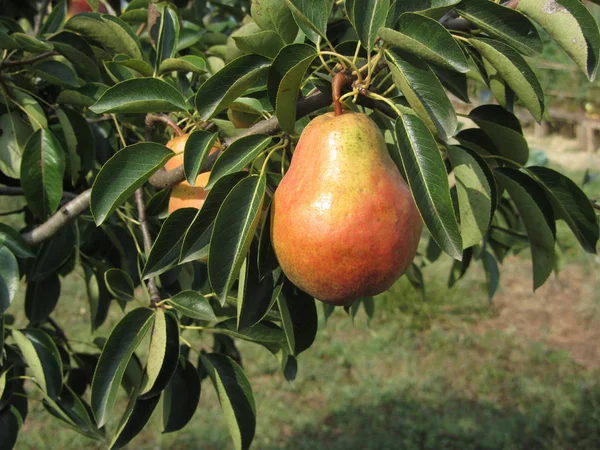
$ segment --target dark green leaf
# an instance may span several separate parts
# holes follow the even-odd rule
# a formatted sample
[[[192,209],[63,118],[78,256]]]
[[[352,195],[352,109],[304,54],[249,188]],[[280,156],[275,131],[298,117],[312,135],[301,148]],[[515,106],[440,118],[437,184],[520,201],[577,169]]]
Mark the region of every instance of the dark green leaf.
[[[61,358],[57,347],[52,339],[45,332],[40,329],[29,328],[20,330],[13,329],[12,335],[34,377],[36,382],[45,393],[52,399],[56,399],[61,391],[63,382],[62,373],[63,367]]]
[[[34,254],[31,250],[28,245],[18,232],[6,224],[0,223],[0,244],[5,246],[16,256],[20,258],[27,258],[34,257]]]
[[[259,134],[242,137],[238,139],[229,146],[219,157],[211,170],[209,181],[206,187],[208,189],[212,189],[216,182],[225,176],[239,171],[243,169],[249,164],[269,146],[272,140],[270,136]]]
[[[187,110],[186,101],[180,92],[170,84],[157,78],[137,78],[123,81],[105,91],[100,98],[90,109],[97,114],[110,113],[143,113],[156,112],[183,111]]]
[[[448,179],[444,164],[435,141],[425,124],[417,116],[403,115],[397,119],[395,127],[400,155],[414,199],[423,219],[433,238],[444,251],[454,258],[460,260],[462,253],[462,242],[450,195]]]
[[[333,6],[333,0],[285,0],[286,4],[290,8],[299,27],[311,41],[316,42],[318,35],[326,39],[327,22]]]
[[[53,236],[53,239],[48,240],[41,245],[33,262],[33,265],[29,271],[28,276],[28,281],[39,281],[60,269],[73,255],[75,243],[75,232],[73,226],[66,226]]]
[[[197,110],[202,120],[206,120],[210,119],[229,106],[229,104],[243,94],[246,90],[254,85],[267,71],[270,60],[262,56],[256,55],[244,55],[234,60],[224,67],[203,83],[196,95],[195,100]]]
[[[515,169],[503,168],[496,170],[495,174],[497,179],[507,191],[515,204],[520,215],[528,235],[531,248],[533,267],[533,289],[535,290],[544,283],[553,270],[555,262],[555,253],[554,249],[555,239],[555,224],[551,205],[540,185],[525,174]]]
[[[262,30],[271,30],[279,34],[285,43],[291,43],[296,37],[298,31],[298,27],[288,7],[284,1],[278,0],[253,0],[251,6],[251,15],[254,20]]]
[[[156,396],[144,399],[138,398],[135,392],[131,396],[125,412],[122,417],[115,436],[109,447],[110,450],[117,450],[122,448],[140,433],[149,420],[159,401],[160,396]]]
[[[492,300],[497,290],[499,283],[500,274],[497,262],[491,253],[486,250],[483,250],[481,257],[483,265],[485,272],[488,289],[488,294],[490,302]]]
[[[238,274],[251,242],[259,221],[266,187],[266,180],[264,176],[252,175],[239,182],[231,191],[221,206],[216,217],[209,248],[208,270],[210,283],[223,306],[229,291]]]
[[[15,257],[8,247],[0,245],[0,314],[3,314],[12,302],[19,286],[19,268],[18,263]]]
[[[514,115],[498,105],[483,105],[472,110],[469,114],[469,118],[475,122],[485,133],[491,140],[493,144],[493,148],[489,145],[484,145],[484,149],[491,153],[496,153],[523,166],[527,162],[529,155],[529,150],[527,142],[524,138],[519,120]]]
[[[201,356],[202,363],[209,375],[218,395],[220,403],[227,421],[234,444],[236,450],[248,450],[255,434],[256,422],[256,408],[251,386],[242,369],[237,363],[227,356],[220,354],[213,353]]]
[[[463,247],[468,248],[482,241],[491,220],[492,209],[495,193],[489,183],[484,170],[474,156],[464,149],[456,146],[449,146],[448,155],[452,164],[456,182],[460,216],[460,224]]]
[[[485,38],[469,39],[469,41],[496,70],[507,84],[529,110],[534,118],[539,122],[543,116],[544,110],[544,94],[541,86],[534,72],[522,56],[510,46],[502,42]]]
[[[89,304],[91,324],[92,331],[94,331],[103,324],[106,319],[111,299],[111,297],[106,286],[101,272],[98,268],[83,264],[86,286],[86,291]]]
[[[159,15],[154,26],[148,31],[153,37],[156,44],[156,67],[163,61],[174,56],[176,52],[180,28],[180,20],[178,16],[176,8],[167,3],[157,3],[155,7]]]
[[[13,449],[17,441],[19,431],[23,423],[23,421],[18,411],[14,406],[11,406],[0,411],[0,449],[5,450],[9,450]]]
[[[176,264],[179,258],[186,232],[199,211],[194,208],[183,208],[172,212],[162,226],[160,232],[153,245],[144,269],[142,276],[146,279],[156,276],[165,272]]]
[[[302,81],[307,70],[317,55],[314,47],[306,44],[292,44],[285,47],[279,53],[273,62],[269,70],[268,81],[268,91],[270,100],[275,109],[275,113],[283,130],[293,133],[295,131],[296,113],[296,106]]]
[[[204,257],[208,256],[208,247],[212,230],[211,226],[223,202],[234,186],[238,184],[247,174],[244,172],[235,172],[219,179],[210,190],[206,198],[202,207],[198,212],[192,223],[185,234],[181,250],[180,263],[189,262]]]
[[[584,192],[571,180],[567,177],[556,171],[545,167],[528,167],[527,170],[545,189],[554,209],[555,216],[564,220],[570,228],[584,249],[588,252],[596,254],[596,247],[599,237],[599,229],[594,210],[590,201]]]
[[[174,154],[173,152],[163,145],[148,142],[131,145],[122,149],[107,161],[98,174],[92,187],[91,200],[91,211],[97,225],[102,224],[107,217],[113,212],[138,188],[143,185],[152,174],[163,166]]]
[[[399,32],[389,28],[381,28],[378,35],[385,41],[406,51],[416,55],[426,60],[451,70],[463,73],[469,72],[468,62],[460,46],[446,29],[437,21],[415,13],[406,13],[400,16],[398,27]]]
[[[206,72],[206,61],[201,57],[193,55],[186,55],[181,57],[165,59],[161,63],[159,67],[159,73],[163,73],[175,71],[202,73]]]
[[[289,315],[289,320],[291,321],[294,345],[292,354],[296,356],[310,347],[314,341],[317,332],[318,324],[318,317],[314,299],[309,295],[300,290],[287,280],[283,283],[283,288],[278,298],[278,303],[280,306],[280,311],[282,311],[281,306],[285,303],[285,309]],[[286,335],[289,330],[286,329]]]
[[[96,367],[91,388],[91,404],[99,427],[103,426],[107,421],[115,403],[119,387],[126,368],[135,350],[150,328],[154,321],[154,314],[152,310],[144,308],[139,308],[131,311],[120,321],[112,331],[103,348],[100,358]]]
[[[13,111],[10,113],[0,115],[0,170],[6,175],[13,178],[19,179],[20,175],[20,169],[23,149],[32,132],[32,128],[23,119],[19,111]]]
[[[173,314],[169,312],[165,312],[164,309],[158,308],[155,313],[155,318],[145,375],[142,389],[140,395],[141,398],[148,398],[159,395],[168,384],[176,369],[179,357],[179,323]]]
[[[143,59],[139,39],[127,24],[118,18],[107,14],[89,13],[83,13],[75,16],[68,20],[64,28],[73,30],[99,44],[113,55],[121,53],[129,56],[134,59]]]
[[[189,184],[194,187],[195,185],[196,178],[206,159],[210,153],[218,136],[218,133],[210,133],[202,130],[198,130],[191,133],[185,144],[184,157],[184,171]]]
[[[12,92],[13,96],[13,100],[15,103],[28,117],[34,130],[38,130],[40,128],[48,128],[47,120],[43,109],[35,98],[24,91],[19,89],[13,89]]]
[[[41,219],[45,219],[55,212],[61,200],[63,189],[63,178],[65,167],[65,154],[60,144],[52,132],[48,129],[40,129],[33,134],[27,142],[23,153],[21,165],[21,184],[30,209]]]
[[[600,34],[596,20],[583,3],[577,0],[558,0],[550,2],[543,0],[520,0],[517,5],[517,9],[533,19],[562,47],[591,80],[595,79],[600,61]]]
[[[36,282],[29,282],[27,286],[25,301],[25,312],[28,319],[33,323],[39,323],[45,321],[53,311],[60,297],[61,285],[60,280],[57,274],[53,274],[43,280]]]
[[[208,321],[215,321],[217,318],[208,300],[204,296],[197,292],[190,290],[180,292],[168,300],[168,302],[173,308],[184,316],[199,320]]]
[[[76,73],[70,66],[59,61],[51,60],[46,60],[41,62],[34,64],[31,69],[36,75],[52,84],[55,84],[67,88],[77,88],[81,86],[82,82],[77,77]]]
[[[98,65],[97,60],[92,48],[83,37],[68,31],[61,31],[48,39],[53,45],[55,50],[69,60],[82,78],[92,81],[100,81],[100,71]]]
[[[199,402],[201,390],[200,378],[196,369],[187,359],[180,358],[177,368],[170,382],[165,389],[163,396],[163,407],[162,414],[163,432],[165,433],[177,431],[183,428],[192,418],[195,412]]]
[[[273,275],[270,273],[261,279],[259,273],[256,261],[256,246],[253,245],[247,259],[242,266],[238,291],[238,297],[237,326],[239,330],[243,330],[257,323],[262,320],[270,309],[277,297],[280,287],[274,287],[274,282]]]
[[[62,0],[52,7],[52,10],[40,28],[39,35],[42,35],[54,33],[60,29],[64,22],[67,14],[67,0]]]
[[[100,83],[90,83],[76,90],[64,90],[57,96],[57,103],[62,104],[67,104],[84,106],[88,107],[94,105],[100,97],[109,87]]]
[[[369,52],[373,51],[375,42],[379,29],[385,25],[387,15],[390,4],[389,0],[372,1],[370,0],[353,0],[350,5],[346,2],[346,8],[349,16],[357,32],[359,38],[364,48]],[[348,11],[351,6],[352,12]]]
[[[243,36],[232,36],[238,49],[244,52],[261,55],[271,59],[275,58],[285,44],[281,37],[274,31],[269,30]]]
[[[454,261],[452,266],[447,284],[448,288],[452,288],[456,282],[462,278],[465,274],[471,262],[473,254],[473,247],[464,250],[463,255],[461,261]]]
[[[127,272],[116,268],[111,268],[104,273],[104,281],[109,292],[117,299],[124,301],[130,301],[134,299],[134,291],[135,287],[133,281]]]
[[[437,77],[426,63],[417,57],[398,49],[387,49],[386,55],[395,84],[403,93],[411,106],[422,120],[426,123],[430,130],[437,133],[444,141],[453,136],[457,128],[457,118],[453,107]]]
[[[491,36],[504,41],[520,52],[531,56],[542,52],[542,42],[536,28],[527,18],[517,11],[489,1],[473,0],[463,0],[456,7],[457,12],[463,17]]]
[[[43,39],[37,38],[21,32],[16,32],[10,36],[15,43],[21,48],[26,51],[33,53],[40,53],[52,50],[53,46],[52,44]]]

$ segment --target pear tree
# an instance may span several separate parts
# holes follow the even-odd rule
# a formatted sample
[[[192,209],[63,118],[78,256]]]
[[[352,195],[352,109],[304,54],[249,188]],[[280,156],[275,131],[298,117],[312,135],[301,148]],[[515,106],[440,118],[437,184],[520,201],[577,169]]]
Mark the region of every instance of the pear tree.
[[[329,215],[333,202],[312,192],[328,180],[326,172],[357,170],[358,160],[318,157],[329,150],[320,134],[303,147],[304,176],[288,176],[299,140],[309,122],[328,114],[363,117],[375,131],[338,133],[369,171],[381,159],[402,184],[414,211],[405,217],[388,189],[382,192],[375,218],[387,218],[386,201],[399,215],[396,222],[417,232],[419,252],[404,255],[403,275],[419,287],[421,267],[449,257],[454,261],[447,279],[449,290],[475,265],[483,266],[490,300],[499,286],[502,261],[510,254],[530,247],[532,289],[541,287],[556,268],[556,221],[564,221],[585,252],[596,253],[599,230],[595,204],[570,177],[548,167],[532,165],[521,119],[527,114],[537,122],[549,117],[542,86],[530,64],[550,39],[590,81],[595,79],[600,61],[600,31],[587,3],[579,0],[172,0],[26,0],[3,2],[0,14],[0,199],[21,198],[23,208],[0,213],[0,449],[16,447],[31,399],[39,399],[58,423],[116,450],[134,440],[156,409],[162,412],[162,433],[176,432],[194,421],[202,386],[216,390],[236,450],[250,448],[260,416],[235,343],[246,340],[270,351],[283,383],[296,377],[299,354],[310,348],[316,336],[319,315],[326,319],[335,307],[301,284],[279,250],[281,242],[316,280],[338,263],[332,251],[342,238],[357,239],[391,238],[359,253],[362,262],[348,283],[362,283],[384,256],[405,251],[391,233],[378,234],[375,219],[360,234],[361,221],[334,219],[328,229],[311,225],[314,214],[290,206],[273,208],[279,184],[306,200],[309,190],[320,203],[319,214]],[[87,343],[74,338],[54,308],[71,300],[60,291],[74,273],[85,279]],[[377,291],[350,290],[340,303],[349,314],[377,310]],[[365,183],[366,176],[344,177],[349,192],[362,189],[371,196],[375,183]],[[356,209],[365,207],[360,195],[345,197],[338,185],[330,200],[352,200]],[[191,202],[168,208],[172,198],[184,189]],[[489,103],[477,102],[477,91],[492,92]],[[115,405],[123,393],[130,399],[124,411]],[[353,264],[344,249],[341,270]],[[289,235],[300,220],[303,233]],[[306,245],[318,233],[321,245]],[[24,298],[24,308],[17,308],[15,297]]]

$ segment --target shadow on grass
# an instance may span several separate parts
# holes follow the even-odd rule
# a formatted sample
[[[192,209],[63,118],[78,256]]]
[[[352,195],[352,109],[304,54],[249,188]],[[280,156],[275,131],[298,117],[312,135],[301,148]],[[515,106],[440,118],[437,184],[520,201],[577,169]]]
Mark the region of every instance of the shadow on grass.
[[[297,430],[277,443],[263,449],[270,450],[311,450],[315,449],[340,450],[462,449],[594,449],[600,447],[600,388],[596,387],[594,391],[582,396],[580,403],[561,405],[557,408],[541,402],[530,406],[524,410],[508,409],[491,403],[457,399],[446,400],[442,403],[435,400],[421,401],[402,396],[376,405],[362,405],[331,414],[323,422]]]

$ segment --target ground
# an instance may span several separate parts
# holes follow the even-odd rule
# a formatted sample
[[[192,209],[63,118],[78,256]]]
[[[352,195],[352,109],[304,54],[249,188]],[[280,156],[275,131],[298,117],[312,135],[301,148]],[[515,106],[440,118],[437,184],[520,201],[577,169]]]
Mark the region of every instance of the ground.
[[[535,293],[531,292],[531,263],[527,252],[508,257],[502,267],[500,289],[491,305],[486,298],[483,269],[476,265],[451,291],[445,288],[451,261],[447,257],[423,270],[427,288],[424,298],[402,278],[391,291],[376,298],[376,315],[369,324],[362,310],[353,322],[341,311],[336,311],[326,324],[322,317],[315,346],[300,356],[298,379],[288,384],[279,373],[276,360],[265,350],[246,343],[240,343],[246,371],[257,399],[258,421],[254,449],[268,450],[339,449],[597,449],[600,442],[600,280],[595,275],[600,267],[600,257],[583,253],[562,223],[558,228],[563,262],[558,278],[553,277]],[[178,434],[160,434],[160,413],[156,413],[144,432],[129,446],[138,449],[194,449],[217,450],[233,448],[211,384],[204,382],[199,408],[192,422]],[[103,444],[92,442],[61,426],[33,400],[30,414],[23,428],[17,449],[61,448],[65,449],[106,448]],[[75,339],[89,339],[87,301],[80,276],[70,275],[55,317]],[[600,170],[599,156],[575,152],[576,143],[560,139],[538,140],[531,138],[532,147],[547,150],[552,166],[564,166],[579,184],[586,168]],[[126,402],[123,395],[109,428],[113,429]],[[589,196],[600,194],[600,180],[586,187]],[[12,310],[22,325],[22,295]],[[105,337],[111,327],[105,324],[96,334]],[[116,320],[120,314],[116,310],[110,320]]]

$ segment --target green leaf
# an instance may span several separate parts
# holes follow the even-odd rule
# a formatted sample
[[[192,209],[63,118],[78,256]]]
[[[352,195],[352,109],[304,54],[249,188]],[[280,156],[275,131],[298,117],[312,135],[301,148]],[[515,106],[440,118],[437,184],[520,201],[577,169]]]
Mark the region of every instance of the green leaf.
[[[51,274],[50,276],[37,282],[31,281],[27,284],[27,288],[25,298],[25,313],[30,322],[34,324],[44,322],[55,308],[59,300],[61,289],[61,284],[58,274]]]
[[[112,55],[121,53],[129,56],[134,59],[143,59],[139,39],[131,29],[130,26],[118,18],[107,14],[89,13],[76,14],[65,23],[65,29],[74,31],[90,39],[104,48]]]
[[[586,194],[569,178],[554,170],[543,167],[528,167],[526,170],[543,186],[552,204],[556,217],[564,220],[570,228],[584,249],[590,253],[596,254],[596,247],[599,237],[599,229],[595,213],[592,205]]]
[[[60,122],[67,145],[68,153],[67,165],[68,169],[71,174],[72,183],[76,186],[81,176],[87,175],[89,171],[95,169],[95,139],[90,125],[82,115],[69,108],[57,108],[56,112]]]
[[[265,176],[252,175],[239,182],[231,191],[222,204],[216,217],[209,248],[208,271],[210,284],[217,295],[222,305],[224,305],[228,292],[236,278],[248,250],[259,221],[266,187],[266,180]]]
[[[460,260],[462,256],[462,242],[450,195],[448,179],[444,164],[435,141],[424,122],[415,116],[407,115],[401,115],[396,122],[395,129],[400,155],[414,199],[427,228],[441,249],[454,258]]]
[[[585,6],[579,0],[555,0],[550,2],[546,0],[520,0],[516,9],[524,13],[538,23],[567,53],[586,74],[590,80],[594,80],[600,63],[600,33],[595,19]]]
[[[136,72],[140,75],[146,77],[151,77],[153,73],[151,66],[145,61],[141,60],[132,59],[126,55],[119,54],[114,57],[113,61],[116,65],[131,69]]]
[[[197,93],[195,99],[196,107],[202,120],[209,120],[225,109],[248,89],[264,76],[268,68],[270,60],[262,56],[256,55],[244,55],[232,61],[203,83]]]
[[[201,387],[200,378],[197,370],[189,361],[180,357],[176,370],[163,394],[162,420],[163,428],[163,433],[173,432],[181,429],[190,422],[197,408],[200,399]]]
[[[237,330],[236,319],[230,319],[218,324],[215,328],[220,334],[224,334],[234,338],[242,339],[251,342],[258,343],[269,349],[278,349],[286,345],[286,339],[284,331],[279,327],[271,322],[263,321],[243,330]]]
[[[535,27],[524,15],[517,11],[489,1],[473,0],[462,0],[456,7],[457,12],[463,17],[491,36],[504,41],[518,51],[529,56],[541,53],[543,49],[541,38]]]
[[[10,450],[15,447],[17,440],[19,431],[23,423],[23,421],[18,411],[14,406],[11,406],[0,410],[0,448],[4,450]]]
[[[134,438],[139,434],[150,419],[160,399],[159,395],[144,399],[138,397],[135,391],[131,396],[127,407],[122,417],[115,435],[109,447],[110,450],[118,450],[125,446]]]
[[[500,274],[498,264],[492,254],[488,250],[483,250],[481,257],[485,273],[488,290],[488,296],[491,302],[496,292],[499,285]]]
[[[169,58],[162,61],[159,67],[159,73],[162,74],[167,72],[176,71],[189,72],[202,73],[206,72],[206,61],[201,57],[193,55],[187,55],[176,58]]]
[[[515,162],[519,165],[523,165],[528,161],[529,155],[529,150],[527,142],[523,135],[519,120],[512,113],[497,105],[483,105],[472,110],[469,114],[469,118],[475,122],[485,133],[491,140],[493,144],[493,149],[487,144],[485,149],[491,153],[496,153]]]
[[[18,46],[24,50],[35,54],[44,52],[49,51],[53,49],[53,45],[43,39],[37,38],[21,32],[11,33],[11,37],[12,39]]]
[[[309,295],[299,289],[287,280],[283,283],[283,288],[277,300],[283,320],[284,310],[287,318],[282,321],[286,335],[289,341],[288,331],[293,335],[292,343],[294,342],[291,353],[295,356],[306,350],[311,346],[315,339],[318,327],[318,317],[314,299]],[[291,330],[287,330],[289,325],[291,325]],[[290,324],[286,324],[289,320]]]
[[[533,290],[543,285],[555,266],[555,253],[554,249],[555,239],[555,224],[552,211],[552,206],[539,185],[527,175],[515,169],[507,168],[500,168],[495,171],[496,178],[506,190],[515,204],[522,220],[528,235],[531,248],[533,267]]]
[[[111,301],[111,297],[105,284],[100,270],[96,267],[85,264],[83,264],[86,287],[86,293],[88,298],[92,331],[94,331],[103,324],[107,317],[109,306]]]
[[[127,272],[116,268],[111,268],[104,273],[104,278],[107,289],[115,298],[124,301],[130,301],[134,299],[134,289],[135,287],[133,281]]]
[[[0,170],[9,177],[18,179],[20,176],[20,168],[23,150],[28,139],[32,133],[32,128],[22,118],[20,112],[15,111],[6,114],[0,115]]]
[[[135,350],[154,322],[154,314],[152,310],[144,308],[138,308],[129,312],[113,329],[104,346],[95,370],[91,388],[91,405],[99,427],[103,426],[107,422],[115,403],[119,387],[126,368]]]
[[[179,355],[179,323],[173,314],[162,309],[158,308],[155,313],[155,318],[145,375],[142,390],[140,394],[140,398],[148,398],[159,395],[168,384],[177,366]]]
[[[460,218],[460,224],[463,248],[468,248],[481,242],[488,228],[492,213],[492,199],[494,194],[484,171],[477,160],[466,150],[457,146],[449,146],[448,155],[452,164],[456,181]]]
[[[40,128],[47,128],[48,124],[43,109],[34,97],[30,95],[26,92],[20,89],[13,89],[13,100],[15,103],[28,117],[34,130],[38,130]]]
[[[384,26],[390,4],[389,0],[374,1],[368,0],[353,0],[351,4],[353,13],[347,12],[352,21],[353,25],[364,48],[369,52],[373,51],[375,42],[379,29]],[[345,6],[348,8],[348,4]]]
[[[378,35],[386,42],[418,56],[428,61],[461,73],[469,72],[468,62],[460,46],[448,31],[437,21],[415,13],[404,13],[399,20],[398,31],[388,28],[381,28]]]
[[[291,43],[296,37],[298,31],[298,27],[286,3],[280,0],[253,0],[251,6],[251,16],[261,29],[266,31],[271,30],[277,33],[282,38],[285,43]]]
[[[186,231],[192,223],[198,212],[195,208],[182,208],[172,212],[162,226],[158,236],[155,241],[152,247],[142,274],[143,279],[149,279],[165,272],[176,264],[180,255]]]
[[[163,167],[167,160],[174,156],[173,152],[163,145],[149,142],[130,145],[122,149],[109,159],[98,173],[93,185],[91,195],[91,211],[95,221],[98,226],[128,198],[137,188],[141,187],[154,172]]]
[[[60,29],[64,22],[67,14],[67,0],[62,0],[52,7],[52,10],[48,16],[44,21],[39,31],[39,35],[42,35],[54,33]]]
[[[31,258],[35,256],[25,241],[18,232],[6,224],[0,223],[0,244],[5,246],[16,256],[20,258]]]
[[[95,104],[103,93],[108,89],[108,86],[98,83],[90,83],[75,90],[65,89],[57,96],[57,103],[62,104],[69,104],[89,107]]]
[[[28,274],[28,281],[39,281],[60,269],[70,259],[74,252],[75,240],[75,233],[73,225],[67,225],[56,233],[53,238],[44,242],[40,247],[37,252],[36,258],[33,260],[33,264],[30,268]]]
[[[479,38],[475,39],[473,38],[468,40],[496,70],[507,84],[514,92],[537,121],[541,121],[544,111],[544,94],[541,86],[534,72],[522,56],[510,46],[502,42],[490,39]]]
[[[220,354],[213,353],[201,356],[202,363],[208,373],[218,395],[220,403],[227,421],[234,444],[235,450],[245,450],[249,449],[255,433],[256,423],[256,408],[251,386],[242,369],[237,363],[227,356]]]
[[[63,366],[59,351],[54,342],[45,332],[40,329],[29,328],[20,330],[13,329],[12,335],[35,379],[40,388],[52,399],[57,399],[63,384],[62,372]]]
[[[187,317],[194,319],[206,321],[215,321],[217,318],[208,300],[201,294],[195,291],[188,290],[180,292],[168,300],[168,304],[172,306],[178,312]]]
[[[235,172],[219,179],[211,189],[208,194],[202,207],[185,233],[180,258],[180,264],[196,260],[200,258],[208,256],[208,247],[212,230],[211,226],[223,202],[234,186],[247,176],[246,172]]]
[[[457,127],[457,120],[455,111],[441,84],[429,66],[423,61],[417,57],[398,49],[388,49],[385,54],[395,83],[405,96],[410,105],[431,130],[436,133],[445,141],[455,134]]]
[[[292,12],[297,24],[311,41],[316,43],[318,36],[326,38],[327,22],[333,6],[333,0],[285,0],[285,2]]]
[[[15,257],[8,247],[0,245],[0,314],[3,314],[11,304],[19,287],[19,268],[18,263]]]
[[[296,112],[296,106],[301,85],[305,74],[308,69],[317,55],[314,47],[306,44],[292,44],[283,48],[273,62],[269,70],[268,81],[268,92],[271,103],[274,107],[277,118],[282,129],[291,133],[295,132]]]
[[[269,30],[243,36],[234,36],[232,37],[238,49],[244,52],[261,55],[271,59],[275,58],[279,52],[285,45],[285,44],[281,37],[274,31]]]
[[[467,270],[470,265],[473,255],[473,246],[464,250],[461,262],[454,260],[452,266],[447,284],[448,288],[452,288],[455,284],[458,281],[465,275]]]
[[[161,62],[174,56],[177,50],[177,45],[179,37],[180,23],[176,8],[165,2],[162,2],[154,5],[159,14],[157,18],[156,23],[148,32],[153,36],[156,43],[156,65],[159,66]]]
[[[187,181],[191,186],[195,186],[195,182],[199,172],[212,149],[218,137],[218,133],[210,133],[202,130],[198,130],[191,133],[185,144],[184,157],[184,171]]]
[[[212,189],[216,182],[225,176],[241,170],[249,164],[269,146],[273,137],[259,134],[242,137],[236,140],[219,156],[210,172],[210,177],[206,189]]]
[[[467,75],[437,66],[431,66],[432,69],[445,89],[462,101],[466,103],[470,103],[468,83]]]
[[[65,88],[77,88],[81,86],[82,82],[77,77],[76,73],[70,66],[59,61],[51,60],[47,60],[34,64],[31,69],[35,74],[49,83],[61,86]]]
[[[276,300],[281,289],[281,285],[274,288],[274,281],[273,276],[270,272],[261,279],[256,262],[256,252],[253,245],[249,254],[242,266],[238,288],[237,326],[238,330],[243,330],[252,326],[261,321],[269,311]]]
[[[52,132],[48,129],[38,129],[28,140],[23,153],[21,165],[21,184],[29,207],[35,215],[44,220],[55,212],[59,205],[63,191],[63,177],[65,169],[65,154],[60,144]]]
[[[162,80],[155,78],[136,78],[123,81],[111,87],[105,91],[99,99],[90,109],[96,114],[111,113],[143,113],[156,112],[187,111],[186,101],[180,92],[170,84]]]
[[[100,81],[100,72],[97,60],[92,48],[83,37],[68,31],[62,31],[49,38],[49,42],[53,44],[55,50],[71,62],[79,75],[83,78],[92,81]]]

